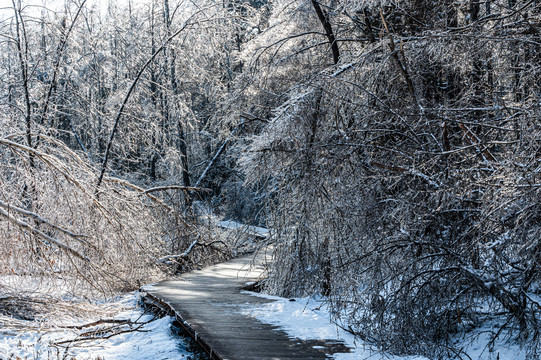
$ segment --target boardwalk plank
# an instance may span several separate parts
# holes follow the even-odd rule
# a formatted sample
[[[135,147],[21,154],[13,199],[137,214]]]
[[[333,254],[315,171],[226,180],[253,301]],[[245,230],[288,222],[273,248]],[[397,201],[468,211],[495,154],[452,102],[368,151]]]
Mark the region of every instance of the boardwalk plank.
[[[250,316],[242,313],[243,307],[271,302],[272,300],[251,296],[241,290],[246,282],[259,280],[263,273],[262,264],[269,258],[261,253],[258,257],[248,256],[183,275],[179,280],[166,280],[154,285],[142,288],[148,301],[153,301],[174,314],[192,336],[211,354],[213,359],[232,360],[286,360],[325,359],[330,358],[330,354],[350,351],[345,345],[335,340],[311,340],[307,341],[291,338],[276,326],[262,323]]]

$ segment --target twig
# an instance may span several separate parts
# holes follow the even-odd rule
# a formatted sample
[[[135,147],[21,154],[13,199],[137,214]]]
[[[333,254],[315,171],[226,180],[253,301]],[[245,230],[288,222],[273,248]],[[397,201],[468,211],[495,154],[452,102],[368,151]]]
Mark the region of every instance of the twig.
[[[87,241],[80,238],[85,237],[89,237],[81,234],[76,234],[72,232],[50,222],[46,220],[37,214],[27,210],[19,208],[15,206],[5,203],[0,200],[0,206],[8,210],[8,214],[12,210],[21,214],[32,218],[33,220],[46,225],[69,236],[75,240],[85,245],[91,245]]]
[[[171,260],[181,258],[185,259],[186,258],[187,258],[190,253],[193,249],[198,243],[200,236],[198,236],[190,245],[187,250],[180,254],[176,255],[169,255],[161,258],[157,260],[157,263],[167,263]]]
[[[74,329],[82,329],[88,327],[96,326],[102,324],[110,323],[121,324],[130,324],[135,323],[131,321],[126,319],[100,319],[100,320],[86,324],[80,325],[63,326],[63,328]]]
[[[195,187],[178,185],[169,185],[167,186],[163,186],[150,188],[143,191],[143,194],[147,194],[153,192],[163,191],[170,190],[176,190],[191,191],[195,192],[199,191],[200,192],[212,192],[212,190],[208,188]]]
[[[27,230],[31,233],[36,235],[44,240],[48,241],[50,243],[54,244],[58,247],[74,255],[78,258],[87,262],[90,262],[90,259],[80,254],[79,252],[65,244],[55,239],[39,230],[35,228],[23,221],[15,218],[2,209],[0,209],[0,215],[4,216],[7,220],[17,225],[22,228]]]
[[[121,334],[133,332],[150,332],[150,330],[139,330],[147,323],[144,323],[132,329],[121,330],[107,335],[99,336],[100,335],[94,336],[88,336],[81,338],[77,338],[70,340],[66,340],[58,342],[53,343],[53,345],[72,344],[75,342],[89,341],[96,340],[103,340],[108,339]],[[113,329],[113,328],[98,330],[94,332],[85,333],[89,335],[95,334],[99,334],[100,331],[104,332],[105,331]]]
[[[207,166],[197,181],[195,185],[196,189],[202,181],[206,176],[208,172],[213,165],[221,154],[225,149],[226,146],[230,140],[234,135],[241,124],[237,125],[228,137],[221,146]]]

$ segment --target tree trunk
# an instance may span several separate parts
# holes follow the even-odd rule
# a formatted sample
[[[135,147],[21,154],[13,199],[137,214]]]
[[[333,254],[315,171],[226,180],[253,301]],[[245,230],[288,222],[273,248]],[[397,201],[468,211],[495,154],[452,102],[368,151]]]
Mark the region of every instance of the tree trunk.
[[[333,58],[334,64],[337,64],[339,61],[339,55],[340,57],[338,45],[334,34],[327,14],[323,10],[318,2],[313,0],[311,2],[320,21],[324,28],[331,47]]]

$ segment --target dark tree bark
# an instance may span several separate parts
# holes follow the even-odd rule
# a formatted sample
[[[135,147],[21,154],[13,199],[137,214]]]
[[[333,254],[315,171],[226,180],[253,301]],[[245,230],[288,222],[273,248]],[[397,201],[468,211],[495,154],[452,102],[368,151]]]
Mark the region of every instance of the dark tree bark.
[[[331,46],[334,64],[338,64],[340,55],[338,45],[330,23],[329,21],[328,14],[325,13],[318,2],[313,0],[311,2],[318,17],[325,30],[328,39]]]
[[[107,145],[103,158],[99,176],[96,185],[95,193],[98,194],[99,186],[100,188],[107,167],[110,156],[111,147],[121,118],[124,112],[124,110],[134,90],[142,75],[149,65],[151,64],[158,54],[162,52],[165,47],[189,25],[187,21],[180,29],[166,39],[163,45],[158,48],[155,52],[139,70],[135,78],[132,82],[126,94],[116,115],[112,130],[111,131]]]

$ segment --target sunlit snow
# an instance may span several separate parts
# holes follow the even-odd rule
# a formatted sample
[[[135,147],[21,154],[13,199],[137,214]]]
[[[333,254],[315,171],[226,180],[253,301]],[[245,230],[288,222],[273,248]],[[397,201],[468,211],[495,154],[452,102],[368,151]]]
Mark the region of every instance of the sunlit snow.
[[[185,343],[183,339],[175,335],[172,329],[172,317],[155,318],[152,314],[144,314],[137,304],[137,295],[131,294],[118,301],[128,309],[117,314],[113,319],[126,319],[143,324],[137,331],[130,331],[113,336],[107,339],[97,339],[85,341],[64,342],[70,340],[81,339],[81,330],[70,329],[60,326],[56,329],[50,329],[42,330],[29,327],[27,331],[23,329],[9,329],[0,324],[0,359],[4,360],[9,359],[78,359],[76,360],[95,359],[111,360],[120,359],[152,360],[189,359],[191,353],[184,349]],[[77,325],[81,325],[97,320],[88,318],[88,321],[82,321]]]
[[[384,353],[362,342],[349,333],[330,321],[331,316],[323,300],[315,298],[304,298],[290,299],[274,296],[265,295],[252,292],[245,292],[252,295],[272,300],[274,301],[269,303],[255,306],[247,306],[242,313],[256,317],[259,321],[277,326],[286,332],[289,336],[303,340],[339,340],[352,349],[352,353],[344,353],[334,354],[333,358],[339,360],[368,360],[379,359],[402,360],[429,360],[424,356],[398,356]],[[466,342],[457,339],[455,347],[461,350],[473,360],[511,359],[516,360],[526,360],[526,352],[508,339],[500,339],[493,346],[489,347],[491,333],[495,324],[490,322],[477,329],[473,341]]]

